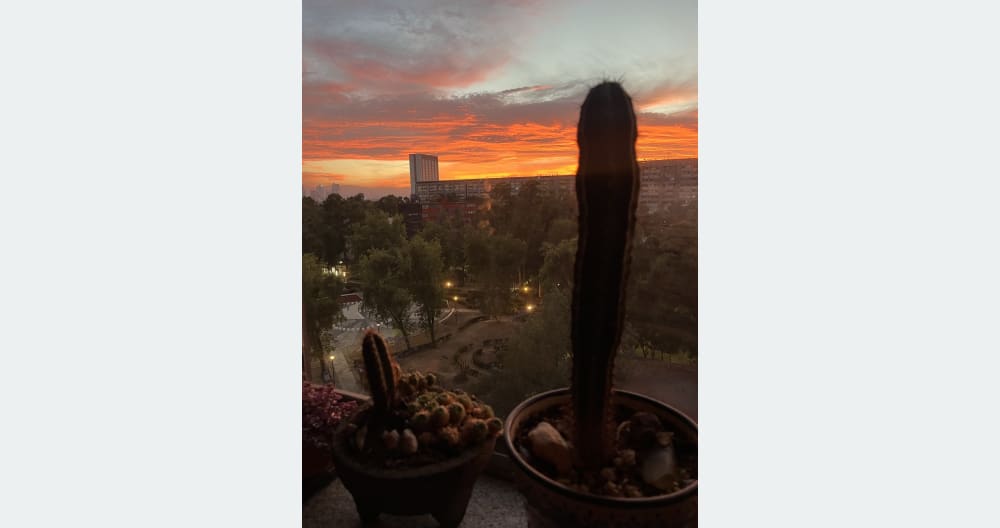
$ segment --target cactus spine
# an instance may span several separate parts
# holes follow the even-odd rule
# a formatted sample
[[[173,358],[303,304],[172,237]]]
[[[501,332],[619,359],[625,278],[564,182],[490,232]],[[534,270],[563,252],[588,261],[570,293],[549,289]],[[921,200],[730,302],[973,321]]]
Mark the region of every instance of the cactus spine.
[[[613,442],[611,390],[614,359],[620,340],[624,317],[625,293],[639,184],[639,169],[635,151],[637,128],[631,99],[618,83],[604,82],[591,89],[581,108],[578,130],[579,159],[576,186],[579,214],[579,233],[571,313],[572,366],[571,389],[575,454],[578,467],[600,467],[613,456]]]

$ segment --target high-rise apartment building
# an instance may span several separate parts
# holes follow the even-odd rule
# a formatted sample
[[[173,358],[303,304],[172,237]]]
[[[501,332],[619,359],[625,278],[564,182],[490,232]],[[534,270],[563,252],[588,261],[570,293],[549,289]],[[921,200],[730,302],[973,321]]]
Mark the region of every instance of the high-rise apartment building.
[[[409,164],[411,188],[411,196],[417,193],[417,182],[425,182],[438,181],[439,177],[438,168],[438,156],[423,154],[409,154]]]

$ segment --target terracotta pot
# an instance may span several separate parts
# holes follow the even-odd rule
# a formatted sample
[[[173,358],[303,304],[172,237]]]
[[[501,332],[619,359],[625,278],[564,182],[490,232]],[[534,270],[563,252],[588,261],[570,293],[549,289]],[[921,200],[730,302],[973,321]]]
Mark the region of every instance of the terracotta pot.
[[[642,498],[618,498],[596,495],[573,490],[546,476],[528,463],[514,444],[523,422],[528,418],[552,407],[570,403],[570,393],[568,387],[539,394],[523,402],[510,412],[505,423],[504,436],[515,467],[515,479],[521,492],[525,496],[529,528],[577,527],[596,528],[626,527],[644,528],[697,527],[697,482],[679,491],[661,496]],[[688,444],[697,446],[697,425],[689,418],[671,406],[637,393],[615,390],[612,396],[614,402],[639,411],[651,412],[659,417],[668,430],[672,430]]]
[[[364,522],[372,521],[381,513],[400,515],[412,515],[431,514],[443,528],[455,528],[460,524],[464,516],[476,478],[488,464],[493,454],[496,438],[492,438],[445,461],[415,468],[396,468],[390,469],[366,467],[357,460],[350,445],[350,433],[346,425],[353,420],[344,420],[334,433],[333,456],[339,478],[353,497],[359,515]]]

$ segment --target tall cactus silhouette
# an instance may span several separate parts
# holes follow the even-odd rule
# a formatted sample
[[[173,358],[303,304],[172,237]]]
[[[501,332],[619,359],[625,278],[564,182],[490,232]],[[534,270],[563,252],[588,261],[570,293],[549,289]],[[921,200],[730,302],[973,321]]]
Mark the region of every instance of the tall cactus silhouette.
[[[571,392],[576,463],[581,467],[601,467],[613,454],[613,430],[611,396],[614,359],[620,340],[624,319],[626,286],[639,185],[639,169],[635,151],[637,126],[631,98],[617,82],[603,82],[590,90],[581,108],[578,126],[579,163],[576,178],[576,189],[579,208],[579,233],[572,304],[571,334],[573,358],[572,363]]]

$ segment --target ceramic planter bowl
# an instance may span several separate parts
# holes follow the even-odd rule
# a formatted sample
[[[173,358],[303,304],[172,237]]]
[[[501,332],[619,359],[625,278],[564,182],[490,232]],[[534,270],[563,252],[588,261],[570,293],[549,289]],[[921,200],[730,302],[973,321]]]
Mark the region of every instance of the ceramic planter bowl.
[[[652,528],[697,527],[697,482],[677,492],[649,498],[617,498],[584,493],[566,487],[532,467],[523,457],[514,443],[525,420],[531,416],[556,406],[570,403],[570,393],[568,387],[539,394],[523,402],[510,412],[505,423],[504,437],[515,467],[515,477],[519,489],[526,498],[526,508],[530,528],[582,527],[591,528]],[[638,411],[645,411],[657,415],[668,430],[672,430],[688,444],[697,446],[697,425],[689,418],[671,406],[640,394],[615,389],[612,393],[613,402]]]
[[[488,464],[493,454],[496,438],[492,437],[446,461],[414,468],[374,468],[363,465],[356,457],[350,445],[351,434],[347,426],[352,420],[344,420],[335,432],[333,446],[333,457],[339,478],[353,497],[359,515],[364,522],[372,521],[381,513],[400,515],[412,515],[431,514],[445,528],[455,528],[460,524],[464,516],[476,478]],[[367,407],[358,412],[364,412]]]

